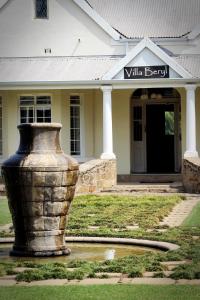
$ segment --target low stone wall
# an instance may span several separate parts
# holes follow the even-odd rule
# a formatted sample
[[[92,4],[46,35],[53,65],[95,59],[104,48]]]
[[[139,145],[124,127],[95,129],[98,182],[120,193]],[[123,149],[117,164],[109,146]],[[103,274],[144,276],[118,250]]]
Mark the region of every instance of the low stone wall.
[[[188,158],[183,160],[183,185],[186,192],[191,193],[200,193],[200,158]]]
[[[98,192],[116,185],[116,160],[109,160],[95,159],[97,160],[92,160],[85,163],[81,164],[79,170],[80,172],[76,190],[76,193],[87,193]]]

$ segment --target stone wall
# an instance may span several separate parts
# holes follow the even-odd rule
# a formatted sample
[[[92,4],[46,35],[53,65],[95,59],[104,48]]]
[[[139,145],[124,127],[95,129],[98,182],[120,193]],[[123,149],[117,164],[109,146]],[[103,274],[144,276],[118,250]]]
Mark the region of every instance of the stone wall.
[[[200,193],[200,158],[188,158],[183,160],[183,183],[185,191],[189,193]]]
[[[80,172],[76,190],[77,193],[87,193],[98,192],[116,185],[116,160],[109,160],[95,159],[97,160],[92,160],[80,165],[80,169],[79,167]]]

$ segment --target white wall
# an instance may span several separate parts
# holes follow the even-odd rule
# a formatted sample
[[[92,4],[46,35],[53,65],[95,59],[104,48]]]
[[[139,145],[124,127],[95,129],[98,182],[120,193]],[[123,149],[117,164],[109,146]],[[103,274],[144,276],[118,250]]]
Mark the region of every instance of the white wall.
[[[43,20],[39,19],[35,19],[34,0],[11,0],[9,5],[0,10],[0,57],[16,57],[41,56],[45,55],[44,50],[46,48],[51,48],[52,53],[49,55],[57,56],[96,55],[112,54],[124,47],[119,47],[115,49],[110,45],[111,39],[109,35],[104,31],[85,13],[71,0],[49,0],[49,19]]]

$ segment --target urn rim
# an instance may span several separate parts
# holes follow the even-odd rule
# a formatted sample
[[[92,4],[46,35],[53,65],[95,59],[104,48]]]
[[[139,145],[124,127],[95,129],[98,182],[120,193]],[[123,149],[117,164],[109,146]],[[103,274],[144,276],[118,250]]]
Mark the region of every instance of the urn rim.
[[[53,130],[53,128],[57,129],[55,128],[59,129],[62,128],[62,124],[60,123],[56,123],[52,122],[54,123],[27,123],[21,124],[17,126],[18,129],[29,128],[52,128]]]

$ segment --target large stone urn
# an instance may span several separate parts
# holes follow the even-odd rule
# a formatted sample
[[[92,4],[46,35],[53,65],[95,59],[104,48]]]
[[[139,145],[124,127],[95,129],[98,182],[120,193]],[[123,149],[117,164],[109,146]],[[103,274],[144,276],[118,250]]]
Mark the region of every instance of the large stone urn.
[[[18,126],[20,134],[20,144],[17,152],[2,164],[2,172],[5,182],[9,205],[12,216],[15,233],[15,241],[11,255],[24,256],[45,256],[69,254],[70,250],[65,246],[64,235],[66,223],[66,219],[71,202],[73,198],[78,175],[78,163],[71,157],[63,153],[60,146],[59,137],[59,133],[62,126],[57,123],[34,123],[32,124],[23,124]]]

